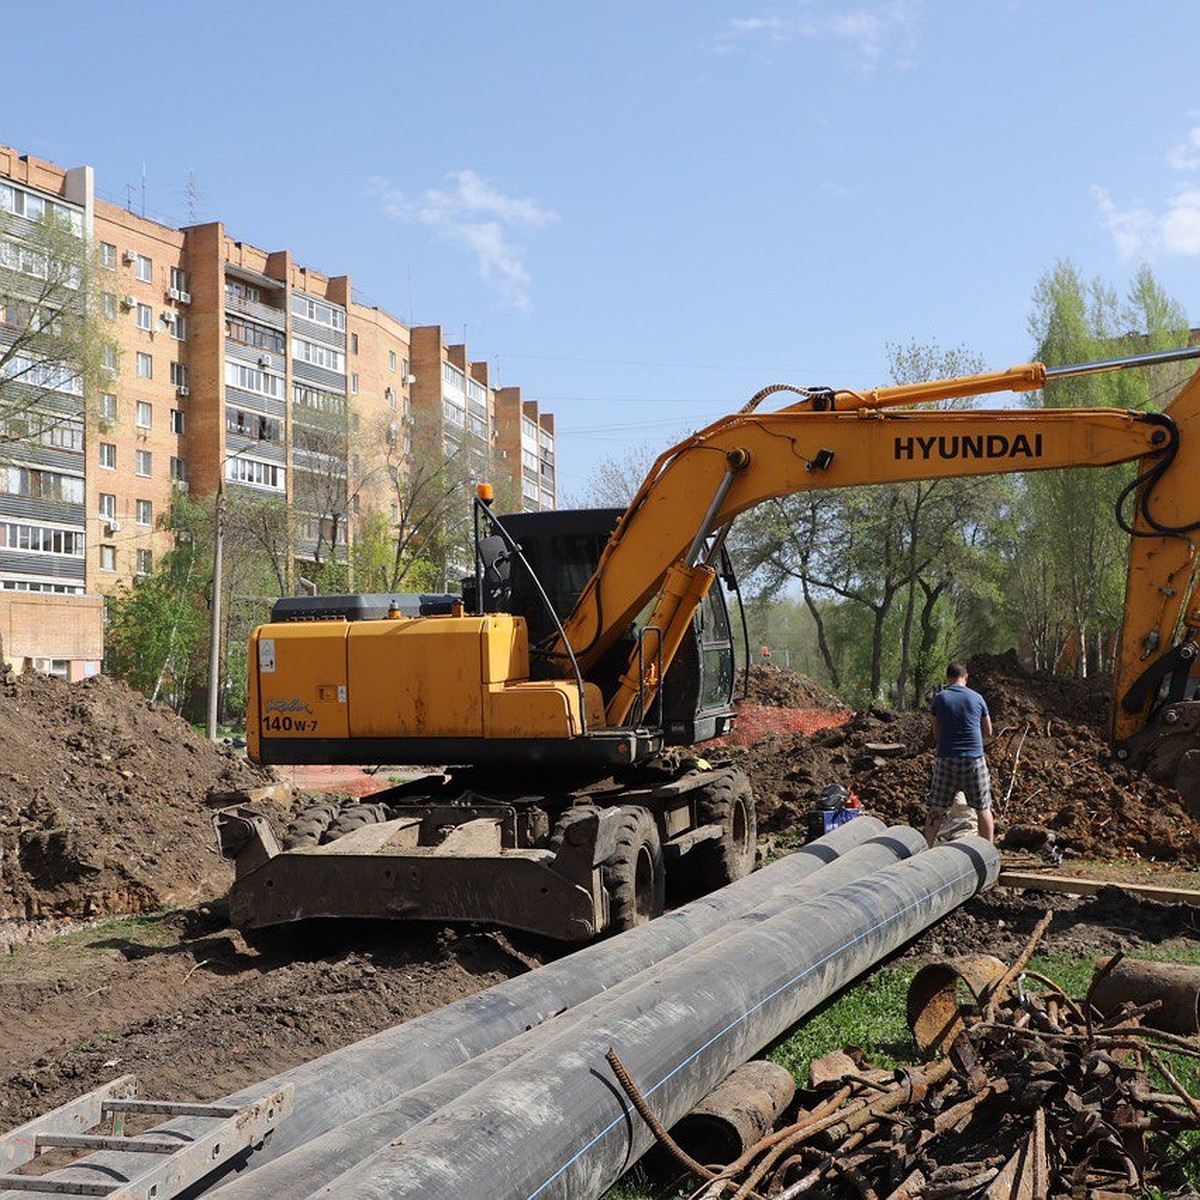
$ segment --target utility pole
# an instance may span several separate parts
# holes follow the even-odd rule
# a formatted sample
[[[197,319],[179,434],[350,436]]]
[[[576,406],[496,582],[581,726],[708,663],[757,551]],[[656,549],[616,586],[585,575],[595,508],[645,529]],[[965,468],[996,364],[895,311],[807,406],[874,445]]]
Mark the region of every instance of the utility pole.
[[[222,463],[222,474],[216,491],[212,592],[210,607],[210,638],[207,707],[206,736],[211,740],[216,739],[220,688],[221,599],[223,568],[223,515],[225,486]]]

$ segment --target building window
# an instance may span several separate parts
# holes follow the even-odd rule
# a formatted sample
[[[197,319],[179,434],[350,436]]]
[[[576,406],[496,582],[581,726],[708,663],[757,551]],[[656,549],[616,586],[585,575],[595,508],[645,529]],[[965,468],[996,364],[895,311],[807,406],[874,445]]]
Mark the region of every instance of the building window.
[[[226,321],[226,339],[242,344],[282,354],[286,348],[286,341],[283,332],[238,317],[228,317]]]
[[[135,453],[135,474],[141,477],[150,477],[152,473],[152,452],[145,450],[137,450]]]
[[[181,410],[173,409],[170,412],[170,422],[172,434],[179,435],[183,435],[185,431],[185,415]]]
[[[101,241],[100,245],[99,260],[101,268],[115,270],[117,266],[117,249],[116,245]]]
[[[340,331],[345,330],[345,312],[339,308],[299,293],[292,296],[292,310],[293,314]]]
[[[176,292],[186,294],[188,290],[186,273],[183,269],[176,267],[170,267],[170,288]]]
[[[351,394],[358,394],[359,390],[359,377],[357,373],[353,373],[351,377]]]
[[[319,390],[314,388],[299,384],[293,384],[293,401],[294,405],[341,416],[346,410],[346,400],[344,396]]]
[[[100,348],[100,355],[101,367],[110,374],[116,374],[118,370],[119,359],[117,347],[113,343],[103,342]]]
[[[182,458],[171,456],[169,464],[169,471],[170,479],[175,482],[186,482],[187,476],[186,460]]]
[[[110,425],[116,422],[117,416],[117,395],[107,392],[101,392],[99,400],[99,414],[100,420]]]
[[[410,372],[409,369],[409,360],[405,357],[402,361],[402,373],[404,377],[404,383],[409,383],[408,377]]]
[[[389,370],[394,371],[396,370],[397,362],[397,356],[395,350],[389,350],[388,355],[388,362]]]
[[[275,398],[283,398],[285,394],[285,382],[283,377],[227,359],[225,366],[225,380],[227,385]]]
[[[261,294],[258,287],[235,280],[227,279],[225,284],[226,298],[231,300],[257,303],[261,301]]]
[[[350,334],[351,352],[356,355],[359,353],[359,338],[357,333]]]
[[[101,315],[106,318],[112,320],[116,320],[118,313],[117,297],[115,293],[107,292],[102,292],[100,298],[100,307]]]
[[[396,397],[393,390],[390,386],[385,389],[385,397],[391,410],[395,411],[396,407]]]
[[[265,441],[281,444],[283,440],[283,425],[280,420],[254,412],[227,406],[226,411],[226,428],[227,432],[258,441]]]
[[[152,551],[148,549],[138,549],[136,552],[136,573],[140,576],[147,576],[151,574],[153,568]]]
[[[136,499],[136,524],[144,526],[149,526],[153,524],[153,506],[152,501],[145,499]]]
[[[83,450],[84,444],[83,422],[78,420],[44,417],[36,413],[26,413],[21,415],[10,416],[5,424],[8,442],[45,446],[53,449],[79,452]]]
[[[339,351],[327,346],[294,337],[292,341],[292,353],[294,358],[341,374],[345,369],[344,355]]]
[[[8,522],[0,522],[0,545],[10,550],[78,557],[83,557],[85,545],[83,532]]]
[[[143,379],[153,379],[153,362],[152,355],[144,352],[138,352],[136,356],[136,369],[137,377]]]
[[[226,460],[226,479],[230,481],[244,483],[257,487],[280,491],[285,490],[286,471],[284,467],[271,463],[243,458],[231,458]]]
[[[151,306],[142,303],[138,303],[136,307],[138,328],[147,331],[151,331],[153,326],[153,311]]]
[[[142,401],[138,401],[136,405],[136,424],[138,428],[149,429],[152,427],[152,405],[148,402]]]
[[[101,468],[115,470],[116,466],[116,444],[101,442],[99,445],[99,464]]]
[[[100,570],[108,572],[115,572],[116,568],[116,550],[115,546],[109,545],[101,545],[99,549],[99,562]]]
[[[74,235],[81,237],[83,232],[83,219],[81,213],[70,206],[29,191],[10,183],[0,182],[0,211],[24,217],[30,221],[38,221],[48,216],[68,226]]]
[[[0,467],[0,493],[40,500],[50,500],[73,504],[84,504],[84,481],[82,477],[71,476],[48,470],[18,466]]]
[[[445,385],[459,392],[465,391],[465,376],[463,372],[449,362],[443,362],[443,376]]]
[[[99,514],[102,519],[108,522],[116,520],[116,498],[115,494],[103,493],[99,493]]]
[[[170,362],[170,379],[172,386],[179,387],[187,387],[187,368],[185,364],[178,362]]]
[[[135,254],[136,266],[136,276],[139,281],[149,283],[153,283],[153,265],[152,261],[149,257],[139,254]]]
[[[186,328],[187,318],[183,315],[177,313],[169,324],[169,330],[171,335],[175,340],[180,341],[186,340]]]

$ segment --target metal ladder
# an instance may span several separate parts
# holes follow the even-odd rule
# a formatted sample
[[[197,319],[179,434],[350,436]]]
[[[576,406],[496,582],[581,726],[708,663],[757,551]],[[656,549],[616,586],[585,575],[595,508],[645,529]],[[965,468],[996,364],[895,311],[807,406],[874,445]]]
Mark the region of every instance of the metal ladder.
[[[169,1200],[245,1150],[260,1143],[293,1110],[294,1086],[289,1083],[250,1103],[241,1106],[137,1100],[138,1082],[135,1075],[125,1075],[0,1137],[0,1171],[0,1190],[31,1192],[56,1195],[105,1197],[109,1200]],[[90,1152],[109,1151],[148,1156],[146,1169],[122,1181],[95,1182],[34,1175],[10,1173],[52,1147]],[[125,1117],[135,1114],[206,1119],[213,1125],[198,1136],[178,1131],[161,1130],[135,1136],[124,1135]],[[85,1132],[111,1120],[110,1133],[95,1135]]]

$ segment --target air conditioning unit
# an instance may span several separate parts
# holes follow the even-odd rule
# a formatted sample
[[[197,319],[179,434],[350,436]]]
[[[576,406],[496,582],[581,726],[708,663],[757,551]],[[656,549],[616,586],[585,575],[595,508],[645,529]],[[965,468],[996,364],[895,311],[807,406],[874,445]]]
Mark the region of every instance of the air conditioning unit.
[[[187,492],[189,489],[189,483],[185,480],[175,480],[173,482],[176,489],[181,492]]]
[[[257,365],[264,368],[271,366],[271,359],[266,354],[258,356]]]
[[[135,308],[137,303],[136,298],[132,295],[126,295],[122,298],[121,303],[122,307],[128,310]]]
[[[137,256],[136,252],[130,249],[124,252],[123,257],[123,261],[127,264],[132,264],[136,262]]]
[[[112,519],[106,520],[106,533],[110,535],[121,532],[121,526],[118,520]]]
[[[177,395],[182,398],[186,398],[190,393],[188,385],[179,385],[177,388]]]
[[[180,304],[190,304],[191,300],[190,293],[173,287],[168,289],[168,298]]]
[[[177,319],[177,315],[169,310],[162,310],[160,315],[161,319],[168,327],[174,325]]]

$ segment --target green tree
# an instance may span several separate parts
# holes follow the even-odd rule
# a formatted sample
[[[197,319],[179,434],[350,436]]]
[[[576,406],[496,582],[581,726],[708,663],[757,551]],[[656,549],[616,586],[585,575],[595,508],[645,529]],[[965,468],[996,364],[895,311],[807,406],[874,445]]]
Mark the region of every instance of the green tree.
[[[1046,595],[1056,611],[1038,615],[1039,635],[1065,629],[1078,673],[1110,665],[1111,641],[1120,622],[1127,541],[1114,518],[1113,502],[1136,468],[1127,464],[1106,469],[1076,469],[1032,474],[1028,479],[1027,521],[1021,546],[1013,555],[1025,559],[1015,580],[1017,605],[1025,601],[1039,574],[1051,583]],[[1054,367],[1187,345],[1188,327],[1183,309],[1168,297],[1146,266],[1137,271],[1123,303],[1110,285],[1100,280],[1086,281],[1071,262],[1060,262],[1043,276],[1035,291],[1030,327],[1040,361]],[[1052,382],[1029,403],[1047,407],[1103,407],[1141,409],[1152,407],[1178,378],[1178,368],[1093,374]]]
[[[162,557],[154,573],[123,586],[107,601],[106,670],[154,699],[162,699],[181,712],[203,675],[206,663],[202,651],[207,639],[207,607],[196,581],[204,579],[207,567],[205,546],[198,544],[189,527],[199,522],[198,507],[179,497],[170,519],[180,539],[175,547]]]
[[[991,514],[1001,506],[1006,484],[994,477],[938,479],[801,493],[765,504],[740,519],[733,540],[742,570],[759,595],[775,595],[796,584],[813,621],[816,641],[831,687],[874,701],[888,695],[897,705],[919,702],[953,634],[958,606],[987,580],[986,564],[996,556],[986,533]],[[891,378],[897,384],[974,374],[983,368],[978,359],[961,348],[944,350],[932,344],[912,343],[887,347]],[[964,407],[972,402],[964,398],[927,407]]]

